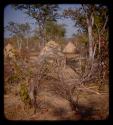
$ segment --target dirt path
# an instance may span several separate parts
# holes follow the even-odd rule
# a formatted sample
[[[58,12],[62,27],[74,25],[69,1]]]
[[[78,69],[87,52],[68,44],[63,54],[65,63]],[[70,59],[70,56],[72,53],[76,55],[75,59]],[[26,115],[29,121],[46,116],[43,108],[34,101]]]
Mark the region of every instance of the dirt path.
[[[33,113],[33,109],[24,109],[25,106],[24,105],[20,99],[18,95],[16,96],[12,94],[5,95],[4,98],[4,102],[5,116],[7,119],[14,120],[79,120],[81,119],[81,115],[79,114],[74,114],[76,113],[72,111],[69,101],[57,95],[55,95],[49,91],[49,82],[45,81],[42,85],[41,91],[37,97],[37,110],[36,114]],[[90,118],[95,119],[105,119],[106,117],[109,113],[108,108],[109,110],[109,98],[108,94],[103,94],[99,96],[98,96],[94,94],[89,95],[88,93],[81,93],[79,96],[79,103],[82,105],[92,107],[94,108],[96,113]]]

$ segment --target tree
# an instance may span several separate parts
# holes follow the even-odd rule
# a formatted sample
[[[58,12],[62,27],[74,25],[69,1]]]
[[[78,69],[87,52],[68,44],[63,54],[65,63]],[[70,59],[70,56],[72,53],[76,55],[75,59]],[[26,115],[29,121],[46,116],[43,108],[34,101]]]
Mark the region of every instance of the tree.
[[[75,22],[75,26],[79,26],[77,27],[81,30],[80,31],[84,33],[84,32],[87,33],[88,39],[89,39],[88,41],[89,47],[88,45],[89,51],[89,57],[88,66],[86,65],[87,66],[85,72],[83,76],[85,76],[87,80],[89,78],[86,76],[90,76],[88,77],[91,78],[91,72],[93,72],[95,68],[96,63],[94,63],[95,59],[97,63],[97,60],[98,62],[98,69],[97,69],[99,74],[98,75],[100,86],[101,88],[103,81],[107,80],[108,82],[109,66],[109,62],[108,45],[108,10],[107,6],[103,5],[97,5],[91,4],[93,5],[85,4],[85,5],[81,5],[78,9],[73,9],[69,8],[69,9],[64,11],[64,16],[70,18]],[[106,77],[107,79],[104,78]],[[88,75],[86,75],[87,73]],[[91,68],[88,68],[89,67]]]
[[[23,24],[19,24],[14,22],[9,22],[7,26],[4,28],[12,33],[9,35],[12,35],[16,37],[18,49],[21,50],[22,46],[22,42],[25,37],[26,37],[27,40],[26,45],[27,49],[28,47],[28,38],[30,33],[30,29],[31,29],[29,24],[27,23]]]
[[[97,46],[94,42],[94,31],[96,31],[97,32],[97,28],[94,27],[98,27],[99,24],[101,28],[101,29],[105,29],[106,26],[105,26],[108,20],[106,19],[108,19],[106,15],[107,15],[107,7],[102,5],[96,5],[92,4],[92,5],[87,4],[83,5],[85,4],[81,5],[79,8],[75,9],[72,9],[70,8],[66,10],[64,10],[64,16],[70,18],[75,22],[75,26],[79,28],[82,31],[80,32],[84,32],[88,33],[89,43],[89,58],[91,61],[91,63],[94,59],[95,52],[96,50],[96,46]],[[99,30],[98,32],[99,33]]]
[[[23,38],[26,38],[26,48],[29,49],[29,41],[31,32],[31,28],[29,24],[30,23],[26,23],[24,24],[20,24],[20,27],[19,28],[21,32],[21,36],[23,33]]]
[[[95,50],[93,50],[93,45],[94,41],[92,40],[94,40],[93,36],[92,32],[93,33],[92,29],[94,24],[94,13],[95,5],[82,5],[83,8],[85,12],[85,14],[87,21],[88,32],[89,44],[89,59],[92,63],[94,59],[94,54]]]
[[[65,29],[63,25],[59,24],[58,24],[55,22],[48,22],[46,25],[46,36],[48,40],[54,39],[53,40],[59,41],[59,39],[64,38],[66,30]]]
[[[39,36],[41,41],[42,41],[41,45],[42,43],[42,46],[44,46],[46,41],[45,32],[46,23],[49,21],[56,21],[56,18],[58,18],[57,9],[58,9],[58,5],[57,4],[53,5],[55,4],[29,4],[31,5],[27,4],[29,5],[23,4],[17,4],[13,6],[15,7],[13,8],[23,10],[25,13],[34,19],[35,19],[35,20],[38,25],[39,29],[39,33],[40,34]]]

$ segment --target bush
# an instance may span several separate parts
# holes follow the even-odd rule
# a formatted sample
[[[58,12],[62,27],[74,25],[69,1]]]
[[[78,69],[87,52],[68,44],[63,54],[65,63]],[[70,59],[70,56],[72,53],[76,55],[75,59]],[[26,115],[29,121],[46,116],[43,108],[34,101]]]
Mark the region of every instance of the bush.
[[[29,96],[28,89],[26,85],[26,83],[22,83],[20,86],[20,97],[23,103],[24,101],[24,104],[28,104],[29,105],[31,101]]]

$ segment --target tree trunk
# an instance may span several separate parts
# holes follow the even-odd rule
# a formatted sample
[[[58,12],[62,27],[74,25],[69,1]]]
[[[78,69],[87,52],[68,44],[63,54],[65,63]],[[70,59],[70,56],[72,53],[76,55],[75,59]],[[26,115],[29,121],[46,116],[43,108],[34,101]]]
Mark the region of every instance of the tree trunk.
[[[44,47],[46,42],[46,38],[45,25],[40,23],[39,21],[39,29],[40,41],[40,47],[43,48]]]
[[[19,50],[19,40],[17,39],[19,39],[16,35],[16,37],[17,41],[16,39],[17,43],[17,47]]]
[[[26,43],[26,48],[28,49],[29,48],[28,37]]]
[[[19,49],[21,52],[22,46],[22,39],[20,39],[19,45]]]
[[[93,42],[92,29],[93,23],[93,19],[92,15],[87,18],[88,31],[89,45],[89,60],[92,62],[94,60],[93,53]]]

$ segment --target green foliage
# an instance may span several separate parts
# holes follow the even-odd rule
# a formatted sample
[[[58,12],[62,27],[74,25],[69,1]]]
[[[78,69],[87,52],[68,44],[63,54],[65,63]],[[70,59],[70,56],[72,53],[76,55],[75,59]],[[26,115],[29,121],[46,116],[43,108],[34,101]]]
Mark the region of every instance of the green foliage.
[[[47,22],[50,21],[56,21],[56,20],[58,17],[57,8],[58,10],[58,5],[56,4],[32,4],[28,5],[24,4],[19,4],[17,5],[13,5],[15,9],[19,9],[24,11],[24,12],[35,20],[38,25],[39,31],[39,36],[41,41],[42,39],[42,45],[44,45],[46,41],[44,40],[46,40],[45,31],[45,27]]]
[[[73,19],[71,20],[74,21],[76,27],[80,29],[81,29],[81,30],[86,32],[87,30],[87,24],[84,10],[83,9],[81,5],[80,8],[73,8],[75,9],[69,8],[65,10],[64,11],[63,13],[64,17],[69,18]]]
[[[29,78],[27,79],[31,78],[34,72],[32,71],[30,67],[29,67],[26,72],[25,75],[25,77]]]
[[[56,23],[54,22],[48,22],[46,25],[46,37],[47,35],[48,39],[52,39],[55,40],[57,38],[61,38],[65,36],[65,31],[66,33],[64,26]]]
[[[107,6],[103,5],[93,4],[82,4],[79,8],[75,8],[75,9],[70,8],[66,10],[64,10],[64,17],[70,18],[74,21],[75,25],[75,26],[79,28],[78,33],[80,32],[81,34],[85,32],[86,34],[87,35],[80,36],[79,39],[80,42],[85,43],[85,45],[89,44],[89,59],[92,60],[94,59],[96,54],[100,57],[102,54],[100,55],[99,53],[101,49],[101,52],[104,45],[104,53],[107,45],[106,46],[106,42],[108,42],[108,10]]]
[[[81,34],[79,35],[78,33],[78,36],[79,42],[83,44],[83,45],[87,45],[88,43],[88,38],[86,34]]]
[[[58,7],[58,5],[56,4],[28,4],[30,5],[24,4],[16,4],[12,6],[16,9],[18,9],[23,10],[26,14],[33,18],[37,21],[41,22],[45,21],[46,23],[46,21],[55,20],[55,19],[58,15],[56,11],[57,11]]]
[[[15,74],[14,74],[9,77],[7,82],[11,84],[14,84],[19,82],[20,80],[19,76]]]
[[[105,22],[106,22],[106,27],[105,27],[107,30],[108,26],[108,20],[107,23],[106,20],[108,17],[108,10],[107,6],[102,6],[98,5],[100,6],[96,6],[96,9],[94,15],[94,20],[95,18],[94,23],[93,31],[96,32],[97,32],[98,29],[100,34],[100,32],[103,28],[105,24]]]
[[[19,37],[25,37],[27,35],[31,28],[29,24],[27,23],[23,24],[19,24],[12,21],[10,22],[9,22],[7,26],[4,28],[7,30],[10,32],[11,32],[12,35],[15,35]]]
[[[86,20],[91,14],[92,13],[94,17],[94,25],[93,30],[94,30],[98,31],[97,30],[95,26],[96,25],[98,25],[99,29],[100,29],[100,31],[103,26],[105,22],[106,18],[108,14],[108,11],[107,6],[94,4],[94,5],[87,4],[83,5],[85,4],[82,5],[78,8],[73,9],[71,8],[64,10],[64,14],[63,12],[64,17],[70,18],[75,22],[75,26],[82,30],[83,31],[87,32],[87,20]]]
[[[16,37],[16,45],[18,48],[19,49],[23,48],[21,47],[23,46],[28,48],[28,39],[30,35],[31,31],[31,27],[30,27],[29,23],[22,24],[16,23],[12,21],[10,22],[9,22],[7,26],[6,25],[5,30],[9,31],[11,36],[13,36],[11,37],[15,39]],[[26,41],[26,42],[22,42],[22,41]],[[26,45],[24,44],[26,43]]]
[[[30,100],[31,102],[28,91],[26,84],[26,82],[25,82],[21,84],[20,86],[20,90],[19,94],[20,92],[20,97],[23,103],[24,102],[26,104],[30,104]]]
[[[17,63],[19,62],[12,62],[13,64],[12,69],[13,67],[13,70],[10,76],[11,77],[9,77],[7,82],[13,84],[13,85],[19,83],[24,79],[25,79],[25,75],[27,75],[22,71],[22,67]],[[19,61],[18,59],[17,61]]]

